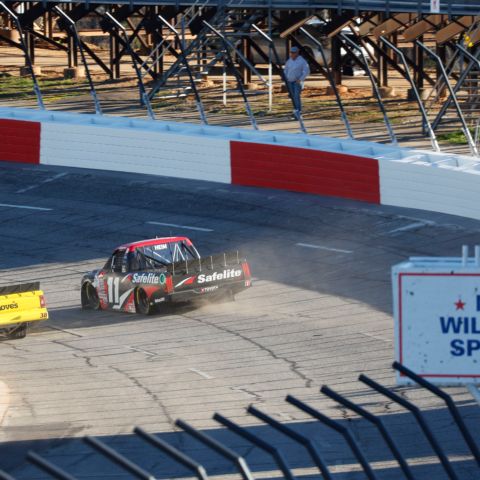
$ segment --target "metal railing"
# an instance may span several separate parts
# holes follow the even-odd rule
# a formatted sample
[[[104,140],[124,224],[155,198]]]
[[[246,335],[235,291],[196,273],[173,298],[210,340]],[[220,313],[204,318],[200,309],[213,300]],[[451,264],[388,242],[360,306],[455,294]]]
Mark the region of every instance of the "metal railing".
[[[25,37],[25,35],[18,17],[16,13],[11,10],[4,2],[0,2],[0,11],[4,11],[12,19],[15,24],[19,34],[20,46],[24,54],[25,62],[31,76],[33,84],[33,89],[37,99],[38,107],[42,110],[46,109],[45,108],[42,95],[34,69],[33,64],[28,49]]]
[[[174,45],[175,40],[179,39],[174,33],[174,37],[171,39],[166,36],[163,37],[140,66],[140,68],[146,70],[142,75],[144,76],[153,71],[154,67],[158,64]],[[202,9],[208,5],[208,0],[196,0],[190,7],[190,8],[183,13],[180,20],[172,26],[176,31],[180,29],[183,31],[187,28],[201,15]],[[184,21],[186,17],[187,22]]]
[[[288,9],[317,9],[328,8],[340,10],[371,11],[391,13],[396,12],[409,12],[421,14],[431,13],[431,0],[328,0],[324,1],[314,0],[245,0],[231,3],[232,8],[243,8]],[[440,0],[440,13],[451,15],[478,15],[478,0]],[[104,0],[102,4],[159,5],[158,0]],[[161,5],[190,6],[197,4],[196,0],[162,0]],[[220,7],[225,5],[225,0],[206,0],[205,5],[211,7]],[[59,3],[55,0],[46,0],[44,1]],[[92,2],[85,0],[86,5]]]
[[[378,472],[369,461],[361,444],[348,426],[340,420],[333,419],[312,406],[291,395],[287,395],[285,401],[327,427],[339,433],[347,444],[367,478],[373,480],[379,478]],[[362,383],[408,410],[413,414],[449,478],[453,480],[460,478],[432,430],[421,409],[406,398],[404,390],[401,395],[362,374],[358,377]],[[309,435],[277,420],[251,404],[247,409],[248,413],[277,432],[288,437],[293,442],[304,449],[324,479],[332,479],[332,474],[321,448]],[[320,392],[344,408],[349,409],[376,427],[405,478],[412,480],[416,478],[414,470],[395,443],[392,436],[381,418],[328,387],[323,385]],[[472,468],[480,472],[480,455],[479,448],[451,396],[425,379],[395,361],[392,366],[401,375],[406,376],[419,387],[429,391],[444,401],[453,421],[452,425],[458,428],[475,460]],[[252,471],[245,458],[225,443],[179,419],[175,423],[186,435],[194,439],[232,464],[244,480],[253,480]],[[282,475],[288,480],[294,480],[295,477],[283,454],[278,447],[251,431],[251,428],[242,427],[219,413],[214,413],[213,419],[232,433],[241,437],[271,456]],[[207,468],[157,435],[150,433],[139,427],[135,427],[133,431],[137,437],[185,467],[200,480],[208,480]],[[132,461],[124,455],[96,438],[87,436],[83,439],[90,447],[135,478],[153,480],[157,477]],[[34,452],[29,452],[26,459],[53,478],[63,480],[75,480],[72,475]],[[12,476],[0,470],[0,478],[12,480]],[[353,464],[350,471],[358,470],[357,466]],[[405,433],[400,423],[399,432]],[[325,443],[329,449],[329,441]]]
[[[138,86],[140,97],[140,104],[145,105],[150,119],[154,120],[155,116],[148,96],[145,87],[139,66],[129,39],[128,34],[124,26],[109,12],[105,12],[104,17],[106,19],[112,24],[114,28],[117,28],[119,34],[123,34],[123,37],[126,51],[127,51],[131,58],[132,63],[137,78]]]
[[[429,120],[428,115],[421,97],[417,87],[411,74],[409,68],[406,58],[403,52],[396,46],[389,41],[384,37],[380,35],[380,40],[396,53],[401,60],[404,67],[405,77],[408,81],[411,87],[411,89],[414,95],[423,119],[423,129],[426,130],[430,138],[431,143],[434,150],[438,152],[441,151],[435,134],[431,124]]]
[[[385,106],[382,100],[377,82],[373,75],[368,61],[364,50],[346,35],[341,32],[339,36],[344,43],[349,45],[351,49],[355,50],[358,54],[360,59],[369,78],[372,86],[372,90],[377,101],[380,110],[392,144],[397,146],[397,139],[388,116]]]
[[[425,46],[426,45],[416,39],[415,43],[424,51],[436,62],[437,66],[443,77],[451,98],[456,110],[459,119],[462,125],[462,129],[467,140],[471,154],[477,157],[479,156],[478,150],[473,139],[454,90],[449,80],[448,74],[439,56],[429,48]]]
[[[79,36],[74,20],[71,18],[57,5],[53,9],[65,22],[65,26],[72,36],[79,51],[84,68],[85,68],[85,72],[89,86],[90,91],[94,104],[96,114],[101,115],[102,113],[101,107],[96,92],[94,84],[89,67],[84,51],[82,42]]]
[[[184,45],[180,38],[180,34],[174,27],[170,25],[168,21],[159,14],[158,17],[166,27],[172,32],[176,39],[177,39],[180,51],[180,55],[183,60],[184,65],[187,71],[188,76],[190,83],[191,88],[195,96],[196,104],[202,123],[206,125],[208,123],[201,98],[199,94],[187,56],[185,53]]]
[[[242,79],[235,65],[235,63],[229,48],[232,48],[236,51],[235,47],[228,40],[225,36],[206,21],[204,19],[203,23],[209,30],[221,40],[223,47],[223,52],[224,70],[228,69],[233,72],[237,85],[237,87],[242,97],[248,117],[253,128],[258,129],[255,117],[250,106],[245,90]],[[249,63],[247,59],[239,52],[237,52],[243,60]],[[224,95],[226,91],[224,88]]]

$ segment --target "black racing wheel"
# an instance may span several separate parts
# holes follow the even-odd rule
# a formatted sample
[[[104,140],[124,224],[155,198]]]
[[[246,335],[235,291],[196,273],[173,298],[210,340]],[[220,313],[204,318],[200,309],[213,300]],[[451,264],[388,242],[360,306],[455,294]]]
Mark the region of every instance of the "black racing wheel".
[[[82,308],[88,310],[100,310],[100,301],[97,292],[95,288],[90,282],[86,282],[83,286],[81,292],[81,300]]]
[[[150,304],[150,302],[146,292],[141,288],[137,288],[135,291],[135,302],[136,312],[143,315],[149,315],[153,313],[153,308]]]
[[[5,336],[5,338],[9,340],[20,339],[25,338],[27,333],[27,329],[28,323],[22,323],[20,324],[14,325],[4,329],[3,328],[1,333]]]

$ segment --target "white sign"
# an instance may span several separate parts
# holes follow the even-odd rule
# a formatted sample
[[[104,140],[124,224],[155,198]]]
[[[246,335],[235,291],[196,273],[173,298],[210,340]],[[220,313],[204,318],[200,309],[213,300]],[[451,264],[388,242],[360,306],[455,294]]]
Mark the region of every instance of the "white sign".
[[[430,13],[440,13],[440,0],[430,0]]]
[[[439,264],[439,268],[417,268],[411,262],[393,267],[393,277],[395,321],[396,360],[424,378],[435,383],[453,384],[480,383],[480,270],[458,268],[449,270]],[[412,383],[405,377],[398,373],[397,380],[398,384]]]

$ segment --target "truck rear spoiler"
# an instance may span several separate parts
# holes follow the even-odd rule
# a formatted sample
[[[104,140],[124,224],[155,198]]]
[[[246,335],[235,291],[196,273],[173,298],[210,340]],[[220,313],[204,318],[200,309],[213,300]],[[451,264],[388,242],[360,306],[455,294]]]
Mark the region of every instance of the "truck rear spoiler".
[[[200,258],[172,263],[167,266],[167,272],[168,272],[174,275],[189,274],[199,273],[203,271],[236,266],[245,263],[247,260],[239,256],[239,251],[233,251]]]

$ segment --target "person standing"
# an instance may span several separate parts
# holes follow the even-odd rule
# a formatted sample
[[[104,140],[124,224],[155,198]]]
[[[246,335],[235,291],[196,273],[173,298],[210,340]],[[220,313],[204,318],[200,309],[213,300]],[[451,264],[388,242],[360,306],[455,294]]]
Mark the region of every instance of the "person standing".
[[[301,99],[301,95],[306,77],[310,74],[310,70],[308,62],[300,55],[298,47],[294,46],[290,50],[290,57],[285,64],[284,71],[288,86],[292,95],[296,113],[300,114],[302,110]]]

